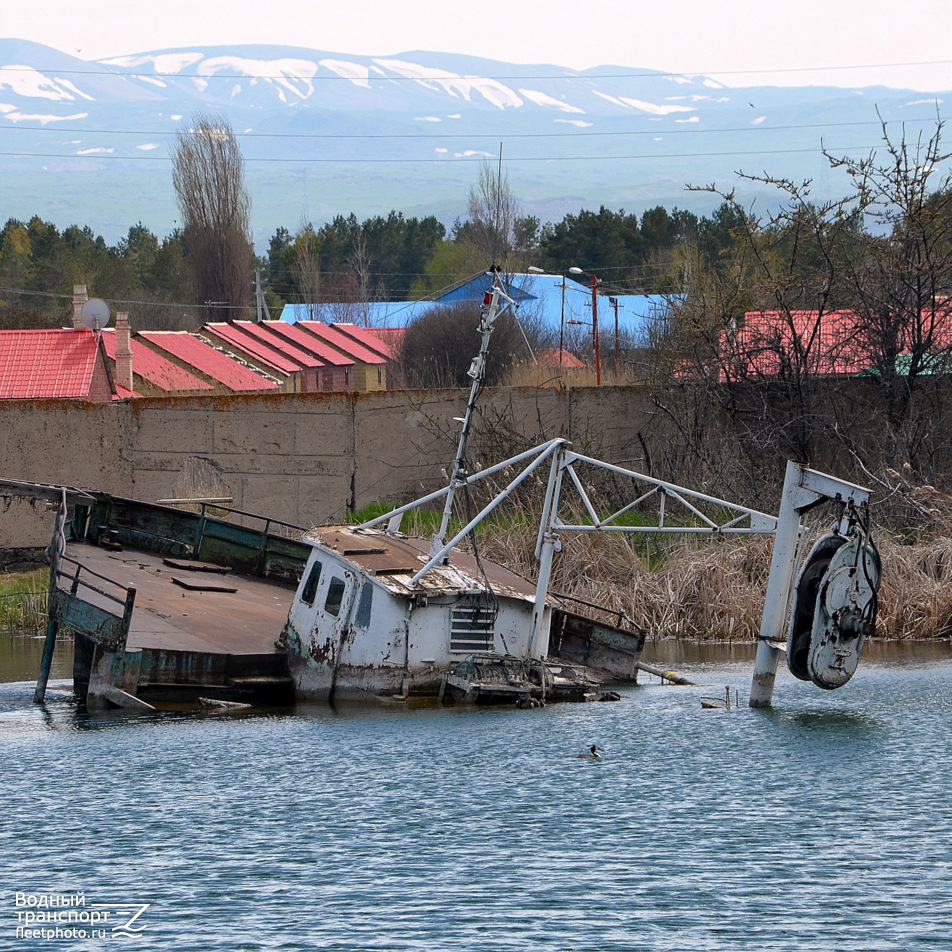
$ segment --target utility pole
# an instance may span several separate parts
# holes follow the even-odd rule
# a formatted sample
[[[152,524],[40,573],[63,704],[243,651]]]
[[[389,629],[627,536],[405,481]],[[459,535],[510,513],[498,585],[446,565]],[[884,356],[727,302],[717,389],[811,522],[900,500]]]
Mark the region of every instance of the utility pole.
[[[256,322],[261,324],[263,315],[265,320],[270,320],[270,313],[266,302],[264,296],[261,284],[261,274],[260,270],[256,270],[255,274],[256,294]]]
[[[559,367],[561,372],[563,362],[564,346],[565,307],[566,276],[562,274],[561,281],[561,312],[560,327],[559,350]]]
[[[614,311],[615,339],[615,381],[617,385],[620,381],[620,341],[618,317],[618,313],[619,305],[616,297],[609,297],[609,304],[613,307]]]
[[[596,369],[596,380],[597,386],[601,386],[601,374],[598,325],[597,312],[597,290],[598,280],[595,274],[592,272],[592,305],[593,327],[593,334]]]

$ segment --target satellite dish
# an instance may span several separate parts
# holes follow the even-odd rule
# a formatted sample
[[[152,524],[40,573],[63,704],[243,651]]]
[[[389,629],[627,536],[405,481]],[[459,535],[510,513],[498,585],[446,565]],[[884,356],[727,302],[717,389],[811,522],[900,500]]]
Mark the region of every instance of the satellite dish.
[[[110,309],[108,305],[104,300],[97,298],[91,298],[82,305],[81,312],[81,319],[84,326],[89,329],[97,331],[108,325],[110,318]]]

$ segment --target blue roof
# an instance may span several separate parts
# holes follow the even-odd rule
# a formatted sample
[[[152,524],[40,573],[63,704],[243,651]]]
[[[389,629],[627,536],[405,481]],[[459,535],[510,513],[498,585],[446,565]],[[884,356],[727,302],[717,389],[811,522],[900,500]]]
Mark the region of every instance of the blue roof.
[[[538,322],[540,328],[558,335],[562,331],[566,339],[584,340],[592,323],[592,293],[590,287],[559,275],[523,273],[504,276],[504,286],[518,307],[518,318],[525,323]],[[485,272],[433,299],[405,302],[375,302],[347,305],[286,304],[281,314],[281,320],[292,323],[301,320],[348,321],[366,326],[387,327],[406,326],[422,314],[441,304],[481,303],[493,277]],[[648,329],[668,315],[671,299],[662,295],[609,295],[600,293],[598,297],[598,319],[600,336],[614,334],[615,308],[611,302],[617,302],[619,335],[624,346],[644,345]]]
[[[279,320],[290,323],[315,320],[325,323],[348,322],[371,327],[402,327],[412,322],[419,314],[433,307],[433,300],[402,302],[372,302],[348,304],[285,304]]]
[[[592,292],[590,287],[560,275],[522,273],[503,276],[507,292],[518,306],[518,315],[522,321],[537,320],[549,331],[559,331],[565,321],[567,336],[584,337],[586,332],[580,328],[592,324]],[[623,342],[629,346],[643,345],[648,329],[668,315],[671,301],[664,295],[610,295],[598,293],[598,319],[600,335],[614,332],[615,308],[611,301],[617,302],[619,334]],[[438,302],[481,302],[491,283],[491,276],[484,273],[436,298]]]

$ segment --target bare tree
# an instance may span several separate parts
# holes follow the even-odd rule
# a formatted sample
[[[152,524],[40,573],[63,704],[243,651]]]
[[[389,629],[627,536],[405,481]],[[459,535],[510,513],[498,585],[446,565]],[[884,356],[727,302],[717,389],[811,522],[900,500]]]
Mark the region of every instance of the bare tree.
[[[658,339],[657,424],[674,433],[664,452],[681,453],[708,478],[723,486],[726,480],[751,478],[751,499],[778,457],[799,458],[819,467],[851,468],[858,478],[885,486],[899,499],[906,484],[947,488],[952,445],[952,406],[948,399],[952,361],[952,176],[945,170],[952,155],[941,147],[942,122],[938,120],[933,132],[913,141],[896,137],[883,125],[884,147],[863,159],[827,157],[833,167],[849,173],[849,194],[839,201],[813,202],[810,185],[768,175],[740,177],[773,187],[781,197],[771,214],[756,220],[728,193],[707,189],[722,198],[729,213],[731,241],[712,259],[686,255],[687,293]]]
[[[482,162],[476,181],[470,190],[468,200],[468,221],[457,226],[455,238],[471,245],[481,261],[479,268],[484,268],[490,263],[497,263],[506,271],[513,272],[521,264],[514,259],[520,243],[517,229],[521,221],[519,204],[512,192],[506,173],[493,167],[489,162]]]
[[[241,317],[250,300],[252,256],[250,233],[250,200],[244,184],[243,159],[233,131],[225,118],[217,115],[199,114],[192,119],[188,130],[178,134],[173,150],[173,182],[183,222],[183,229],[197,300],[208,305],[210,315],[222,320]]]
[[[307,305],[310,320],[318,319],[321,284],[319,265],[319,239],[312,225],[308,223],[301,227],[289,249],[290,263],[290,270],[294,286],[293,295],[295,302]]]
[[[888,431],[894,441],[894,450],[915,468],[924,462],[920,457],[922,436],[931,436],[931,428],[915,427],[912,410],[922,389],[939,374],[948,374],[952,363],[952,174],[947,169],[952,153],[942,146],[943,121],[938,120],[932,133],[912,141],[892,137],[886,124],[882,124],[883,147],[862,160],[828,157],[832,165],[844,168],[856,186],[856,206],[872,225],[861,251],[846,261],[844,282],[848,290],[850,304],[858,316],[856,345],[864,351],[879,386]]]

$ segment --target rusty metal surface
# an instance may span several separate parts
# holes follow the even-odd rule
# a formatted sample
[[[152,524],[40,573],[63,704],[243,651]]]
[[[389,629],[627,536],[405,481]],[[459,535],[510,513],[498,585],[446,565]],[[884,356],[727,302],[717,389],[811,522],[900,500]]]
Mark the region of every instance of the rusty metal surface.
[[[322,544],[376,578],[378,582],[396,594],[427,594],[468,592],[485,589],[485,584],[475,557],[456,548],[452,551],[450,565],[446,567],[435,567],[411,587],[410,580],[428,560],[430,543],[428,539],[391,536],[374,529],[358,530],[354,527],[335,525],[317,527],[306,532],[303,538]],[[488,559],[482,559],[482,567],[496,593],[518,598],[533,599],[535,594],[535,584]]]
[[[125,547],[162,553],[169,558],[200,559],[230,567],[243,574],[279,579],[289,587],[295,587],[310,549],[299,540],[302,529],[257,515],[232,509],[221,509],[228,518],[219,518],[204,504],[200,513],[105,494],[96,493],[96,505],[89,511],[77,506],[74,535],[96,543],[106,530]]]
[[[629,631],[560,609],[554,612],[549,648],[550,654],[561,659],[598,670],[604,681],[633,683],[637,681],[638,666],[644,646],[646,634],[643,630]]]
[[[287,587],[233,574],[229,575],[229,584],[239,590],[233,593],[185,590],[172,582],[174,571],[163,565],[162,556],[134,550],[111,551],[89,544],[69,543],[67,549],[69,556],[123,586],[136,588],[136,598],[126,650],[183,651],[238,655],[274,653],[276,641],[284,625],[293,595]],[[112,610],[104,600],[101,607]]]

